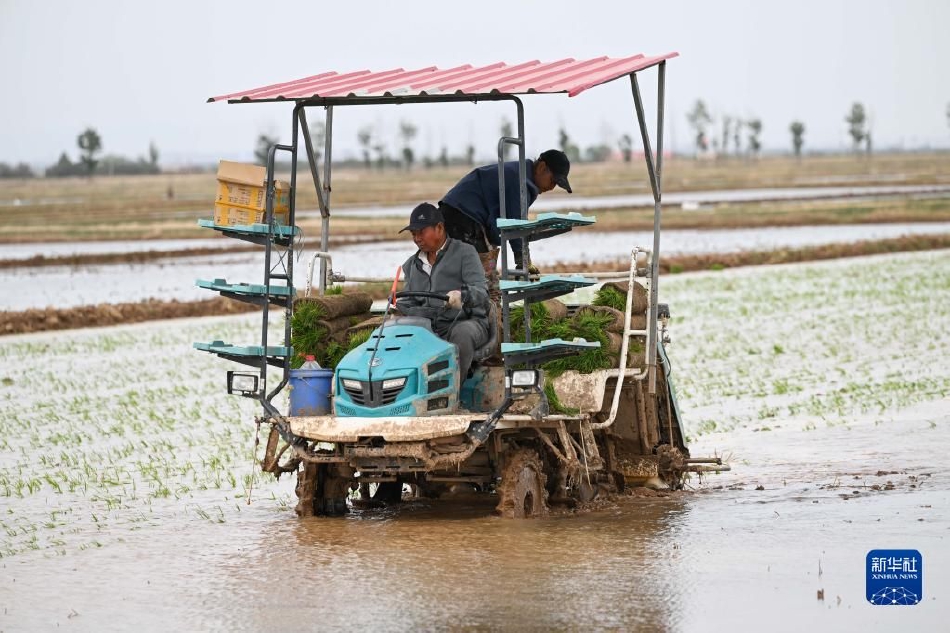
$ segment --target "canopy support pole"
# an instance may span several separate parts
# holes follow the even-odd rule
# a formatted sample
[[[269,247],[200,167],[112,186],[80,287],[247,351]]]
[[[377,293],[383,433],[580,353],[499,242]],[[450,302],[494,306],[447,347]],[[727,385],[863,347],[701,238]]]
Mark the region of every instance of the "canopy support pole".
[[[644,150],[644,154],[654,200],[653,248],[651,255],[650,288],[650,309],[647,314],[654,317],[647,320],[647,346],[648,390],[651,395],[656,393],[656,367],[657,325],[655,316],[658,297],[658,284],[662,201],[661,181],[665,95],[665,60],[658,66],[657,127],[657,153],[655,162],[636,73],[631,73],[631,86]]]

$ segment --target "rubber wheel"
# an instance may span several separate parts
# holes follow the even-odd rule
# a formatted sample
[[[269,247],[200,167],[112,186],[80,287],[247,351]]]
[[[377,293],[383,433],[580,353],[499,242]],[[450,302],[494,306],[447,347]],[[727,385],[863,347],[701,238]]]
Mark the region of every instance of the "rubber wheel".
[[[295,492],[298,498],[298,502],[295,508],[297,515],[302,518],[318,515],[323,516],[343,516],[349,512],[347,501],[349,480],[341,477],[331,466],[305,462],[297,472],[297,483]]]
[[[517,449],[508,455],[502,475],[502,481],[498,489],[499,501],[496,511],[504,518],[534,518],[544,516],[548,512],[547,503],[546,477],[543,472],[541,461],[536,451],[529,449]]]

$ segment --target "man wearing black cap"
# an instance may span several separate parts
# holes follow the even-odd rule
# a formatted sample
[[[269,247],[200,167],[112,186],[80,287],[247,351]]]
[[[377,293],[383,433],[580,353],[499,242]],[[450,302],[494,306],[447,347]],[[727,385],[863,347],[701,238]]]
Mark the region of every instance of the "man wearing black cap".
[[[460,383],[466,379],[475,351],[489,340],[488,314],[489,310],[486,278],[478,255],[471,245],[447,236],[442,211],[431,204],[423,202],[413,210],[409,223],[401,232],[409,230],[419,250],[402,265],[404,290],[434,292],[448,295],[448,302],[430,298],[408,297],[399,299],[396,305],[401,313],[408,316],[422,316],[430,319],[435,334],[457,346],[459,353]]]
[[[500,203],[497,164],[489,164],[475,169],[460,180],[440,201],[440,207],[445,219],[446,230],[449,236],[472,245],[478,253],[488,277],[493,301],[498,301],[498,277],[496,268],[500,239],[496,222],[500,216]],[[565,153],[553,148],[540,154],[537,160],[526,160],[526,175],[527,203],[529,207],[539,195],[559,186],[568,192],[572,192],[567,176],[570,170],[570,163]],[[518,161],[504,162],[505,182],[505,217],[521,219]],[[521,240],[511,240],[516,267],[523,269]]]

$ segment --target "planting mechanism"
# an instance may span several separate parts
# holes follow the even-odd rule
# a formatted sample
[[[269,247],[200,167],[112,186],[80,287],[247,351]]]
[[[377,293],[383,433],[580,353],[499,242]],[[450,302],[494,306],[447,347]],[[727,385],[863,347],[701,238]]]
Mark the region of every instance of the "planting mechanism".
[[[228,390],[260,401],[263,411],[257,422],[270,428],[261,467],[277,476],[289,471],[297,474],[298,515],[343,515],[356,491],[383,501],[398,501],[406,483],[422,496],[435,496],[459,484],[498,496],[498,510],[507,517],[541,516],[551,504],[575,505],[630,485],[681,486],[686,473],[728,469],[717,459],[691,459],[685,443],[666,350],[669,309],[658,300],[665,69],[673,54],[487,66],[324,74],[209,99],[234,103],[293,101],[291,144],[271,146],[266,169],[266,208],[262,223],[224,226],[205,219],[199,223],[229,236],[258,243],[264,248],[264,282],[259,285],[198,281],[201,286],[263,306],[260,346],[239,347],[220,342],[196,343],[195,347],[255,368],[256,372],[228,372]],[[334,109],[345,106],[505,101],[515,108],[517,135],[498,139],[499,191],[505,191],[503,158],[507,144],[518,148],[520,207],[518,218],[498,220],[501,237],[500,328],[492,318],[492,340],[478,352],[469,376],[459,375],[456,347],[433,334],[426,319],[389,315],[365,343],[350,351],[335,368],[324,414],[291,415],[278,409],[273,400],[292,379],[291,318],[294,308],[293,268],[299,231],[295,224],[297,160],[302,144],[318,199],[322,225],[316,293],[322,296],[333,283],[380,280],[348,277],[333,270],[329,247]],[[590,88],[625,77],[629,80],[654,202],[653,245],[632,247],[626,271],[588,276],[530,274],[530,245],[594,224],[595,218],[574,213],[543,213],[531,218],[527,212],[524,94],[565,93],[572,97]],[[570,371],[546,377],[542,367],[554,359],[584,353],[601,345],[595,341],[532,338],[531,319],[524,318],[524,336],[512,341],[512,305],[520,303],[528,315],[531,305],[606,281],[619,280],[627,295],[616,367],[585,373]],[[652,147],[637,74],[653,67],[657,72],[656,152]],[[275,155],[289,152],[291,167],[286,222],[275,219]],[[306,116],[308,108],[324,108],[326,137],[321,175]],[[281,345],[269,344],[268,306],[281,306],[287,311]],[[507,242],[522,239],[523,269],[509,267]],[[561,408],[555,410],[544,391],[546,380],[552,384]],[[280,381],[269,390],[267,366],[281,369]],[[501,363],[485,363],[500,341]],[[571,312],[584,307],[574,301]]]

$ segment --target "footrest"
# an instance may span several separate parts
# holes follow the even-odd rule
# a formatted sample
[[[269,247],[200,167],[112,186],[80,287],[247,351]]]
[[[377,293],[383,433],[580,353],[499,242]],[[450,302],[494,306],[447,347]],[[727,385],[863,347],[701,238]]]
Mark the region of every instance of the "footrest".
[[[498,218],[497,223],[499,231],[504,234],[506,239],[521,238],[533,241],[543,239],[567,232],[576,227],[587,226],[595,223],[597,219],[593,216],[584,216],[577,212],[563,213],[541,213],[533,220]]]
[[[558,357],[573,355],[600,348],[600,343],[596,341],[587,341],[583,339],[575,339],[570,342],[558,338],[529,343],[501,343],[501,353],[507,366],[524,363],[539,364]]]
[[[499,286],[501,292],[505,293],[510,301],[526,300],[535,301],[540,301],[568,294],[579,288],[588,287],[598,283],[596,279],[591,279],[580,276],[569,276],[543,275],[536,281],[526,281],[504,280],[500,281]]]
[[[224,279],[216,279],[212,281],[196,280],[195,285],[199,287],[220,292],[223,296],[250,303],[262,305],[267,301],[280,306],[286,307],[287,303],[294,295],[294,289],[288,286],[271,284],[269,294],[265,285],[240,283],[230,284]]]
[[[300,233],[300,227],[275,224],[271,227],[267,224],[233,225],[217,225],[210,219],[198,219],[198,225],[205,228],[209,228],[219,231],[228,236],[259,244],[266,244],[269,233],[275,242],[284,245]]]
[[[293,355],[293,348],[281,346],[267,346],[266,351],[260,346],[236,346],[218,340],[210,343],[194,342],[193,347],[198,350],[214,353],[225,359],[240,363],[257,367],[261,367],[261,360],[265,359],[268,364],[282,368],[285,364],[284,359]]]

